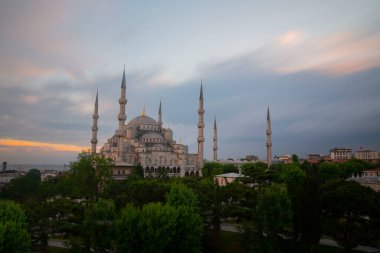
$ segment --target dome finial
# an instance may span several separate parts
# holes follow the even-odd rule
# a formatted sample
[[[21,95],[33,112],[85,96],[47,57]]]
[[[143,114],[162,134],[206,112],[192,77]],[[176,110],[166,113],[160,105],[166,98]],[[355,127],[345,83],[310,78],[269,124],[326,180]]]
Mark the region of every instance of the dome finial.
[[[143,110],[141,114],[141,116],[146,116],[145,107],[145,106],[144,104]]]

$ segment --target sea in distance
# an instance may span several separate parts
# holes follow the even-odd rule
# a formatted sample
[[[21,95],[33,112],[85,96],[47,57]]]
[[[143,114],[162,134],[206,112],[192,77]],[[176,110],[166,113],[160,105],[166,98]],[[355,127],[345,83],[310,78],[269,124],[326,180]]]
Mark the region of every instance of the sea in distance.
[[[25,171],[29,171],[31,169],[37,169],[42,171],[45,170],[53,170],[62,171],[69,170],[69,164],[7,164],[6,169],[9,170]]]

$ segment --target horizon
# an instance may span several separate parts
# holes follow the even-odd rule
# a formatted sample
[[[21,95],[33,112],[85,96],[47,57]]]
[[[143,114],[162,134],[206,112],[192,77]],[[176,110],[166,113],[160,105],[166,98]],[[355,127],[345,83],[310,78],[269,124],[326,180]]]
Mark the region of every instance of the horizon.
[[[160,2],[150,3],[85,1],[79,2],[40,1],[31,2],[15,1],[0,3],[0,34],[4,41],[0,45],[0,161],[6,161],[10,164],[67,164],[75,160],[81,150],[90,148],[92,117],[96,93],[99,89],[98,149],[102,146],[117,128],[118,103],[123,68],[126,64],[126,123],[138,116],[144,107],[148,116],[157,119],[159,103],[162,99],[163,124],[173,130],[174,139],[188,145],[190,153],[197,153],[197,116],[199,89],[202,79],[205,108],[205,158],[211,160],[213,121],[216,116],[218,128],[218,157],[239,159],[252,154],[264,160],[266,153],[266,109],[270,108],[272,132],[272,155],[296,154],[302,159],[306,154],[319,153],[328,154],[330,149],[336,147],[349,147],[354,152],[362,147],[380,152],[380,42],[380,2],[375,0],[362,2],[336,0],[328,3],[296,1],[278,2],[235,1],[176,3]]]

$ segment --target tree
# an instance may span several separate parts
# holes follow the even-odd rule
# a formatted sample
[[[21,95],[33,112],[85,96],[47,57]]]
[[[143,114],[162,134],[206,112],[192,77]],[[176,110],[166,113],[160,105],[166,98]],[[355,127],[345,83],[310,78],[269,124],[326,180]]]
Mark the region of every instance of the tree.
[[[177,217],[176,215],[175,230],[173,239],[171,243],[171,252],[176,253],[178,252],[183,253],[197,253],[201,252],[201,248],[202,246],[201,241],[202,237],[203,227],[202,219],[198,212],[191,206],[180,206],[176,208]]]
[[[84,228],[83,234],[85,235],[85,239],[88,241],[92,252],[105,252],[110,249],[112,244],[113,238],[113,229],[112,224],[116,214],[115,211],[115,207],[112,201],[100,200],[98,202],[91,205],[85,210],[85,219],[83,228]]]
[[[176,210],[177,215],[176,220],[176,227],[171,252],[201,252],[201,239],[203,228],[202,219],[199,213],[199,202],[194,192],[183,184],[179,183],[172,184],[169,192],[166,196],[167,201],[167,205],[174,207]]]
[[[269,182],[273,180],[275,176],[274,175],[273,171],[267,169],[267,164],[260,162],[256,162],[258,163],[247,163],[242,165],[242,171],[244,175],[250,177],[242,179],[243,181],[253,183],[257,183],[258,185],[259,191],[261,191],[262,186]]]
[[[313,177],[308,177],[304,179],[302,186],[298,191],[298,209],[299,221],[301,237],[302,241],[310,247],[310,253],[313,253],[316,245],[319,243],[321,235],[321,214],[319,198],[319,186],[317,178]]]
[[[132,182],[128,188],[128,193],[127,191],[128,197],[127,202],[138,206],[142,206],[151,202],[158,202],[165,203],[165,196],[168,190],[169,186],[163,182],[159,180],[155,179],[149,179],[147,180],[141,180]]]
[[[324,162],[323,162],[318,165],[318,174],[320,179],[324,182],[326,182],[330,180],[335,180],[339,178],[341,173],[339,168],[338,165],[332,163]]]
[[[324,232],[334,237],[338,244],[345,248],[347,252],[351,252],[352,249],[361,243],[368,243],[374,239],[372,235],[373,231],[372,223],[376,222],[379,217],[378,198],[377,193],[370,188],[363,186],[356,182],[352,181],[333,181],[321,187],[321,202]]]
[[[294,245],[293,247],[296,252],[298,249],[299,225],[300,225],[299,219],[300,214],[300,201],[298,197],[300,189],[303,183],[306,176],[305,172],[299,168],[299,164],[294,163],[290,164],[285,164],[282,168],[281,174],[281,178],[285,183],[287,187],[289,197],[291,201],[292,212],[293,234]]]
[[[139,225],[138,227],[141,214],[139,210],[131,204],[128,204],[122,211],[120,217],[116,222],[115,226],[116,234],[117,252],[123,252],[128,253],[141,252],[142,248],[142,243],[140,236]]]
[[[257,252],[261,252],[264,250],[269,253],[276,252],[280,252],[279,245],[279,235],[291,221],[291,204],[286,191],[277,185],[273,185],[268,188],[260,195],[259,195],[257,207],[255,211],[255,227],[246,232],[253,233],[253,245],[248,245],[252,248],[253,247]]]
[[[206,162],[203,167],[202,169],[202,173],[203,177],[212,177],[215,175],[224,173],[223,172],[223,165],[219,163],[215,162]]]
[[[231,164],[223,164],[222,167],[223,173],[238,173],[239,171],[238,169],[235,165]]]
[[[137,164],[137,165],[133,167],[132,174],[130,175],[134,175],[137,176],[141,178],[144,178],[144,170],[142,166],[140,165],[142,164]]]
[[[357,176],[361,174],[363,170],[368,169],[370,166],[370,164],[365,161],[356,159],[351,159],[350,161],[343,163],[339,164],[338,166],[340,170],[341,177],[344,178],[348,178],[353,175],[355,175]]]
[[[299,159],[297,155],[296,154],[292,154],[292,162],[298,164],[299,164]]]
[[[30,240],[30,236],[27,230],[26,218],[22,209],[20,205],[10,201],[0,201],[0,252],[26,252],[29,250],[31,241]]]
[[[74,196],[79,197],[83,197],[89,200],[97,200],[100,194],[103,190],[106,183],[111,180],[111,176],[112,160],[95,154],[91,154],[87,152],[84,152],[78,155],[77,161],[71,163],[71,168],[69,172],[69,178],[72,183],[73,187],[73,192]]]
[[[199,203],[197,197],[193,191],[183,184],[181,183],[175,183],[170,185],[170,190],[166,195],[166,203],[171,206],[176,207],[183,206],[187,206],[193,208],[194,210],[198,210],[199,208]]]
[[[2,192],[2,196],[8,199],[20,202],[36,197],[41,180],[40,177],[40,171],[36,169],[30,169],[26,175],[13,179],[9,184],[5,186]]]
[[[238,222],[245,218],[249,216],[250,211],[246,206],[248,198],[254,197],[252,196],[247,197],[251,191],[255,192],[254,188],[247,187],[239,182],[235,181],[235,182],[229,184],[223,187],[220,187],[220,199],[222,203],[222,214],[223,218],[229,218],[236,219]]]
[[[124,210],[123,210],[121,219],[118,223],[117,227],[118,245],[118,252],[142,252],[146,253],[151,252],[168,252],[171,246],[172,240],[175,234],[176,220],[176,213],[175,208],[159,203],[149,203],[151,204],[144,205],[141,211],[137,211],[135,207],[129,206]],[[128,228],[126,227],[133,225],[135,227]]]

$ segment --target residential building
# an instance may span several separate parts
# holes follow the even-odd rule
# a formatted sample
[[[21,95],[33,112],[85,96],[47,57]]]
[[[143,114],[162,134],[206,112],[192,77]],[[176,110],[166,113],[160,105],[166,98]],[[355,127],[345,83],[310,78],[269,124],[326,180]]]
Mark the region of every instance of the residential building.
[[[333,160],[338,160],[351,159],[352,157],[352,149],[348,148],[342,148],[334,147],[336,148],[330,149],[330,158]]]

